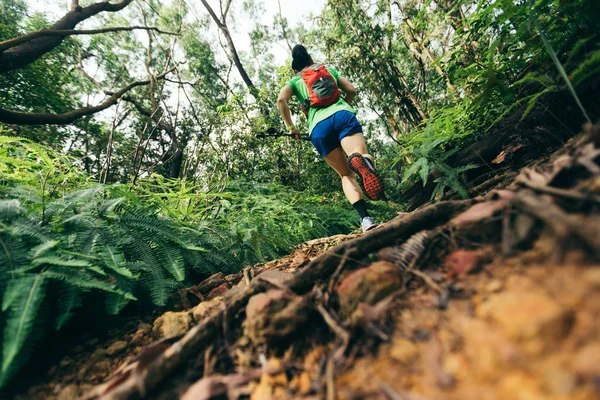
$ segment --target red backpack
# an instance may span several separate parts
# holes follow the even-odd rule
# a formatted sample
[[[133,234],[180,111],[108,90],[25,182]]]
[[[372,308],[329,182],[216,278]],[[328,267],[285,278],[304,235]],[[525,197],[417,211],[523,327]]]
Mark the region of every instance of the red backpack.
[[[308,89],[309,96],[303,105],[303,110],[306,115],[309,107],[326,107],[337,102],[340,96],[340,93],[336,81],[331,74],[323,64],[319,65],[315,65],[302,69],[301,76]]]

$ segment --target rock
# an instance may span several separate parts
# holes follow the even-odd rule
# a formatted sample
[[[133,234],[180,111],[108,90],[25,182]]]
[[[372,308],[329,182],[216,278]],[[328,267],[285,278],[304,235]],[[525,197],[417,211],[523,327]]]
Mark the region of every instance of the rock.
[[[169,337],[182,334],[188,331],[192,323],[192,318],[189,312],[167,312],[155,320],[153,327],[153,331],[157,333],[162,337]]]
[[[476,271],[481,264],[481,260],[482,258],[480,254],[474,251],[464,250],[456,250],[447,257],[445,261],[445,265],[448,270],[447,275],[449,279],[456,279],[472,272]]]
[[[244,323],[244,333],[252,341],[256,344],[276,344],[282,339],[293,333],[308,320],[312,312],[307,301],[302,297],[294,295],[278,289],[273,289],[263,293],[251,297],[246,307],[246,319]]]
[[[220,285],[211,290],[206,296],[206,300],[211,300],[215,298],[225,296],[229,290],[229,285],[226,283],[224,283]]]
[[[476,311],[477,315],[486,319],[493,321],[498,324],[506,336],[515,340],[527,342],[526,351],[533,354],[537,354],[556,341],[566,336],[572,327],[574,319],[574,313],[561,305],[541,291],[507,291],[491,295],[488,300],[479,305]]]
[[[575,373],[580,376],[587,379],[600,378],[600,344],[599,342],[586,345],[577,352],[572,362],[572,366]]]
[[[412,342],[403,338],[397,337],[393,341],[391,350],[390,351],[390,356],[395,360],[402,364],[407,365],[414,361],[419,355],[419,350],[417,346]]]
[[[78,399],[81,394],[80,388],[75,384],[70,384],[66,386],[60,391],[60,392],[57,397],[57,400],[74,400]]]
[[[211,300],[199,303],[192,311],[192,315],[194,320],[198,323],[208,316],[214,311],[218,309],[222,302],[223,297],[217,297]]]
[[[373,305],[395,291],[399,289],[402,283],[401,273],[395,265],[386,261],[378,261],[365,268],[360,269],[351,273],[338,285],[337,290],[340,306],[340,317],[349,318],[360,303],[364,303]]]
[[[116,342],[112,343],[106,351],[106,355],[112,356],[121,352],[128,346],[128,343],[124,341],[114,341]]]

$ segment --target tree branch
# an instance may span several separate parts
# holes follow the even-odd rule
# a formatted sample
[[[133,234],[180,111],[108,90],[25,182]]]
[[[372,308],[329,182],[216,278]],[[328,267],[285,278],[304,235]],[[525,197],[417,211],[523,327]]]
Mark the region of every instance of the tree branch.
[[[280,5],[280,0],[278,0],[279,16],[281,26],[282,30],[283,37],[285,40],[290,52],[292,51],[292,47],[288,39],[282,14],[281,3]]]
[[[72,35],[87,35],[111,32],[141,30],[154,31],[158,33],[177,36],[181,35],[173,32],[162,31],[156,27],[133,26],[131,27],[118,27],[84,30],[75,30],[71,29],[61,30],[54,30],[44,29],[1,42],[0,43],[0,52],[1,52],[37,38],[45,36],[59,36],[64,37]]]
[[[214,21],[220,29],[224,29],[225,27],[224,23],[220,20],[212,8],[208,3],[206,0],[201,0],[203,4],[211,16]]]
[[[8,124],[23,125],[63,124],[68,124],[73,122],[81,117],[94,114],[108,108],[113,105],[126,93],[136,87],[150,84],[150,80],[132,82],[117,92],[112,93],[109,98],[100,104],[92,107],[86,106],[62,114],[44,113],[32,113],[8,110],[0,108],[0,122]],[[173,67],[154,78],[156,79],[162,79],[176,68]]]
[[[32,39],[3,51],[0,51],[0,73],[16,69],[21,68],[33,62],[45,54],[51,51],[61,44],[66,36],[62,35],[55,36],[43,35],[44,36]],[[102,12],[116,12],[121,10],[131,3],[133,0],[122,0],[115,3],[106,0],[94,3],[86,7],[79,6],[77,1],[72,1],[71,6],[75,4],[75,8],[71,10],[49,28],[45,31],[52,31],[71,30],[81,22]]]

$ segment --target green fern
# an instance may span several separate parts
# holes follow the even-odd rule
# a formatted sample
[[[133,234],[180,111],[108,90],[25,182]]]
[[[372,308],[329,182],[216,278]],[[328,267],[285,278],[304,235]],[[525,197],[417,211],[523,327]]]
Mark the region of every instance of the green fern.
[[[71,317],[75,315],[76,311],[82,304],[82,292],[77,288],[67,283],[61,283],[58,288],[58,294],[56,310],[55,327],[58,332],[68,321]]]
[[[46,278],[41,274],[27,274],[9,281],[3,297],[2,310],[6,325],[3,332],[2,351],[3,356],[0,371],[0,388],[7,382],[26,359],[34,341],[39,335],[34,335],[34,327],[43,322],[38,319],[37,313],[44,298]]]

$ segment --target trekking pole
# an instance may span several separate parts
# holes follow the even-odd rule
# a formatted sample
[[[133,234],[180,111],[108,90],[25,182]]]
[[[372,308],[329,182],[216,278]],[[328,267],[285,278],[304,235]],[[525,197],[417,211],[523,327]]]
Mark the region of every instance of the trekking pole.
[[[279,132],[274,128],[269,128],[266,132],[260,133],[255,136],[258,138],[263,139],[267,137],[285,137],[283,136],[289,137],[293,137],[293,135],[289,133],[285,133]],[[307,135],[301,135],[300,140],[303,140],[310,141],[310,137]]]

